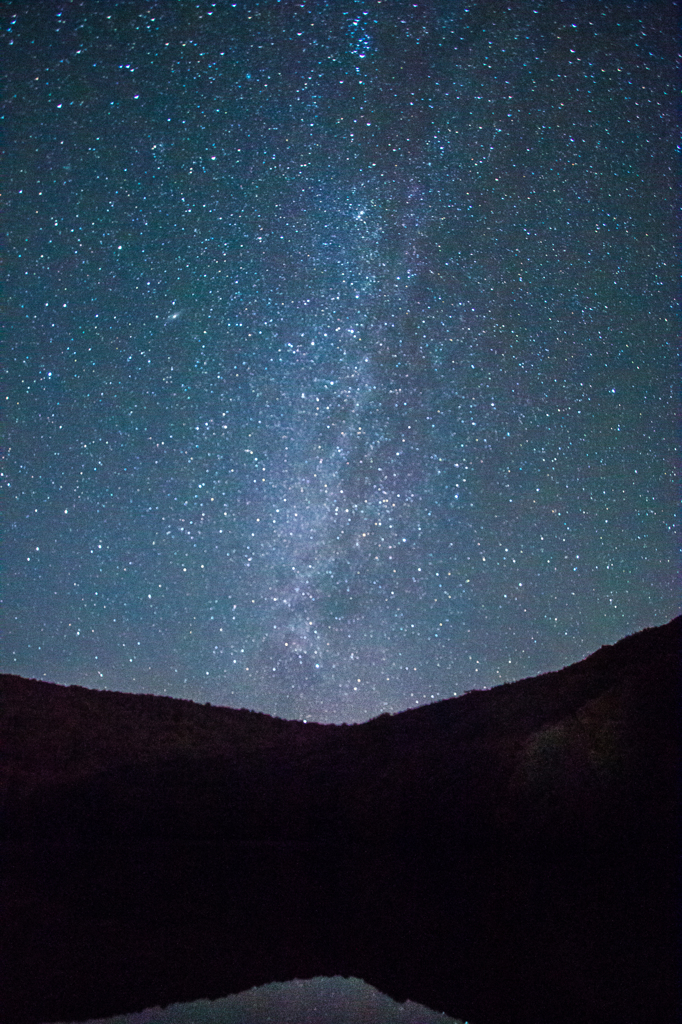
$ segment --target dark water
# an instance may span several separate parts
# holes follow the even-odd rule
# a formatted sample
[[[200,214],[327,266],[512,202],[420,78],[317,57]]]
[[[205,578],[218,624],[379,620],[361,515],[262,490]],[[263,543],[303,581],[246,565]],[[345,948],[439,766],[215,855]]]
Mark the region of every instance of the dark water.
[[[675,1019],[675,898],[660,888],[661,872],[671,869],[633,857],[506,854],[484,850],[397,851],[215,847],[198,845],[169,850],[157,846],[72,851],[49,847],[5,853],[0,884],[1,1024],[96,1020],[140,1012],[136,1021],[218,1021],[222,1007],[259,1005],[266,993],[291,1001],[306,988],[291,979],[361,979],[373,989],[358,989],[359,982],[346,983],[346,1004],[335,1018],[318,1012],[317,1020],[373,1021],[373,1016],[351,1016],[351,1005],[375,1005],[381,994],[476,1024],[656,1024]],[[411,1008],[387,1004],[382,1020],[431,1021],[434,1016],[410,1017]],[[199,1001],[202,1010],[175,1008],[170,1019],[149,1008]],[[275,1008],[259,1021],[296,1020]]]
[[[274,983],[213,1001],[201,1000],[159,1008],[150,1008],[141,1012],[93,1021],[88,1024],[464,1024],[444,1014],[433,1011],[410,1001],[398,1003],[357,978],[332,977]]]

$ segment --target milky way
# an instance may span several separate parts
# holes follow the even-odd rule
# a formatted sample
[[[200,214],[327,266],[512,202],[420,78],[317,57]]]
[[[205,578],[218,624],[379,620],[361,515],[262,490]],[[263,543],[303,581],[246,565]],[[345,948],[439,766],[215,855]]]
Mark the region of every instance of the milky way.
[[[8,87],[4,106],[8,208],[6,537],[3,670],[64,683],[158,693],[325,721],[358,720],[569,664],[602,644],[676,615],[675,466],[676,360],[675,4],[665,2],[456,2],[123,2],[5,3]]]

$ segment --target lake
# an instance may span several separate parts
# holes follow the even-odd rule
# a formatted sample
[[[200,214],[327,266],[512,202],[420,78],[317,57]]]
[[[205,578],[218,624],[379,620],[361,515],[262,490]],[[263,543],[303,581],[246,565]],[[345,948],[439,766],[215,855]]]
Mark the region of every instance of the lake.
[[[657,992],[662,979],[676,977],[671,933],[674,902],[656,880],[674,874],[664,865],[643,873],[639,857],[627,854],[562,858],[561,853],[466,849],[283,847],[194,844],[165,848],[161,845],[73,848],[43,846],[4,851],[0,887],[1,1000],[3,1024],[38,1024],[111,1019],[128,1024],[220,1024],[230,1022],[389,1021],[429,1024],[435,1020],[500,1024],[621,1024],[625,1020],[661,1024],[651,1012],[673,998]]]

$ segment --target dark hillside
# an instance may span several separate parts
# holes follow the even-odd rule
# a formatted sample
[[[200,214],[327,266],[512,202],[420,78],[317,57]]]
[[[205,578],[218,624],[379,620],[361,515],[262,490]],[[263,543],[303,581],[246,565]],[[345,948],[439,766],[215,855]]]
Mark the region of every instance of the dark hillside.
[[[161,1004],[220,996],[275,980],[339,974],[359,976],[399,999],[409,998],[479,1024],[669,1024],[678,1012],[680,619],[606,647],[571,668],[352,726],[317,726],[164,698],[100,692],[8,677],[0,677],[0,753],[3,781],[0,904],[0,1022],[11,1024],[99,1018]]]
[[[502,833],[507,841],[582,842],[622,841],[626,836],[673,833],[676,787],[680,633],[682,618],[667,625],[644,631],[563,670],[352,726],[324,726],[276,719],[252,712],[204,706],[169,698],[93,691],[1,676],[2,734],[0,770],[5,801],[5,835],[13,840],[46,838],[74,841],[218,838],[229,841],[368,843],[462,843],[486,841]]]
[[[365,828],[376,835],[383,829],[395,839],[398,820],[414,831],[444,839],[483,836],[499,829],[515,837],[587,841],[638,831],[642,836],[652,827],[659,836],[675,835],[679,751],[682,618],[627,638],[563,670],[482,691],[368,723],[374,739],[360,748],[368,760],[361,774],[367,780],[358,797],[366,812]]]
[[[148,763],[161,759],[184,757],[194,758],[227,755],[273,747],[286,735],[293,747],[325,731],[325,726],[285,721],[252,711],[197,704],[191,701],[158,696],[92,690],[78,686],[64,686],[0,674],[0,795],[10,787],[13,793],[27,793],[39,787],[70,780],[125,764]]]

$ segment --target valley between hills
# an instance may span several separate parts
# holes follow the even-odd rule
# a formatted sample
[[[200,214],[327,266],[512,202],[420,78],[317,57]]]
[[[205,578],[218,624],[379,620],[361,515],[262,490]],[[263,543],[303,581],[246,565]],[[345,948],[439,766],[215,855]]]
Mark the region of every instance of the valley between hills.
[[[397,999],[408,999],[478,1024],[662,1024],[674,1021],[679,1004],[677,904],[679,897],[679,712],[682,617],[607,646],[566,669],[353,725],[319,725],[162,697],[90,690],[9,676],[0,677],[0,940],[3,950],[0,1008],[2,1024],[91,1019],[171,1002],[223,996],[271,981],[339,974],[359,977]]]

